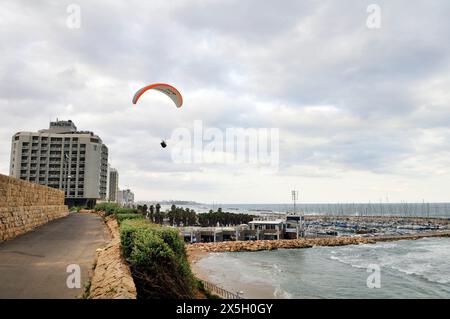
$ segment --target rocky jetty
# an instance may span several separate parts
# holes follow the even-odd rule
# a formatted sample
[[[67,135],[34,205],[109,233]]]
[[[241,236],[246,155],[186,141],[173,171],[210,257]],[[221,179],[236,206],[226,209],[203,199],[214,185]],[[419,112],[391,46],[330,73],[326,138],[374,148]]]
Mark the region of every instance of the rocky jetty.
[[[203,252],[229,252],[252,251],[256,251],[282,249],[288,249],[309,248],[315,246],[338,246],[375,243],[379,241],[410,240],[418,239],[428,237],[450,237],[450,232],[432,232],[426,233],[398,236],[360,237],[337,237],[315,238],[303,238],[292,240],[270,240],[248,241],[235,241],[204,243],[197,243],[188,245],[187,248],[188,252],[202,251]]]

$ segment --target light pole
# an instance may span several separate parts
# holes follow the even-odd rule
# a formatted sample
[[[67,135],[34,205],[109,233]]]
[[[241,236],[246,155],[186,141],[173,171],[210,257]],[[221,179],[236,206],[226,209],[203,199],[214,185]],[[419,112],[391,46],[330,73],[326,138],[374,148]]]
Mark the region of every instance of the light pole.
[[[294,216],[296,213],[296,202],[298,199],[298,191],[296,190],[292,190],[291,193],[292,198],[294,207]]]
[[[64,153],[64,163],[66,164],[65,183],[65,187],[66,199],[68,199],[69,195],[69,191],[71,175],[69,173],[69,168],[70,170],[69,164],[70,158],[68,154],[66,153]]]

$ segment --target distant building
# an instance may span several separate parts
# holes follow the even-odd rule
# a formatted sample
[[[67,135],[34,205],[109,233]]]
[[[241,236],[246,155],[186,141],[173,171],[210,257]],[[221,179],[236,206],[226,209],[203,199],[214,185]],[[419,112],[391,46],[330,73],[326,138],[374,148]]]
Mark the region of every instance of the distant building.
[[[117,170],[113,168],[110,168],[109,173],[109,189],[108,200],[111,202],[119,202],[119,195],[118,197],[119,189],[119,174]]]
[[[58,121],[50,123],[50,128],[34,132],[17,132],[12,138],[10,165],[10,176],[24,180],[64,190],[67,205],[82,205],[93,206],[97,200],[105,200],[107,196],[106,191],[107,187],[108,149],[99,136],[89,131],[78,131],[73,121]]]
[[[134,204],[134,193],[129,189],[125,189],[127,190],[121,190],[118,192],[119,202],[122,205],[126,207],[132,207]]]

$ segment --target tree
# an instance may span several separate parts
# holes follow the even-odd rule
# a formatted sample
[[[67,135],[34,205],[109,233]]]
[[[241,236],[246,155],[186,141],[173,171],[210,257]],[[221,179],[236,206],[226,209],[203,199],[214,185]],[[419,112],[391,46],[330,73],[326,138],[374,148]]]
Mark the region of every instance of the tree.
[[[149,212],[149,216],[148,216],[150,220],[150,221],[154,222],[154,218],[155,208],[153,205],[150,205]]]
[[[161,206],[158,202],[156,205],[155,218],[155,222],[159,224],[162,224],[164,219],[164,214],[160,211],[161,207]]]

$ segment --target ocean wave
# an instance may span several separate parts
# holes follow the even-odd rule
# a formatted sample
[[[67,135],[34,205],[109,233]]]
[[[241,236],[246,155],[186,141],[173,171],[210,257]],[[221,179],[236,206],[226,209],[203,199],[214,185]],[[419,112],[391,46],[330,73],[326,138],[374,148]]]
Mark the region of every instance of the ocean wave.
[[[343,257],[336,256],[332,255],[331,257],[330,255],[330,259],[335,260],[344,264],[350,265],[350,266],[354,268],[365,269],[369,264],[368,262],[367,265],[359,263],[360,260],[355,259],[351,259]]]
[[[449,242],[437,239],[423,239],[425,240],[399,242],[395,243],[382,243],[373,245],[354,247],[345,247],[345,249],[336,249],[331,252],[330,259],[349,265],[352,267],[362,269],[371,264],[376,264],[385,269],[391,269],[404,274],[417,276],[427,280],[427,281],[442,284],[446,284],[450,283],[450,255]]]

